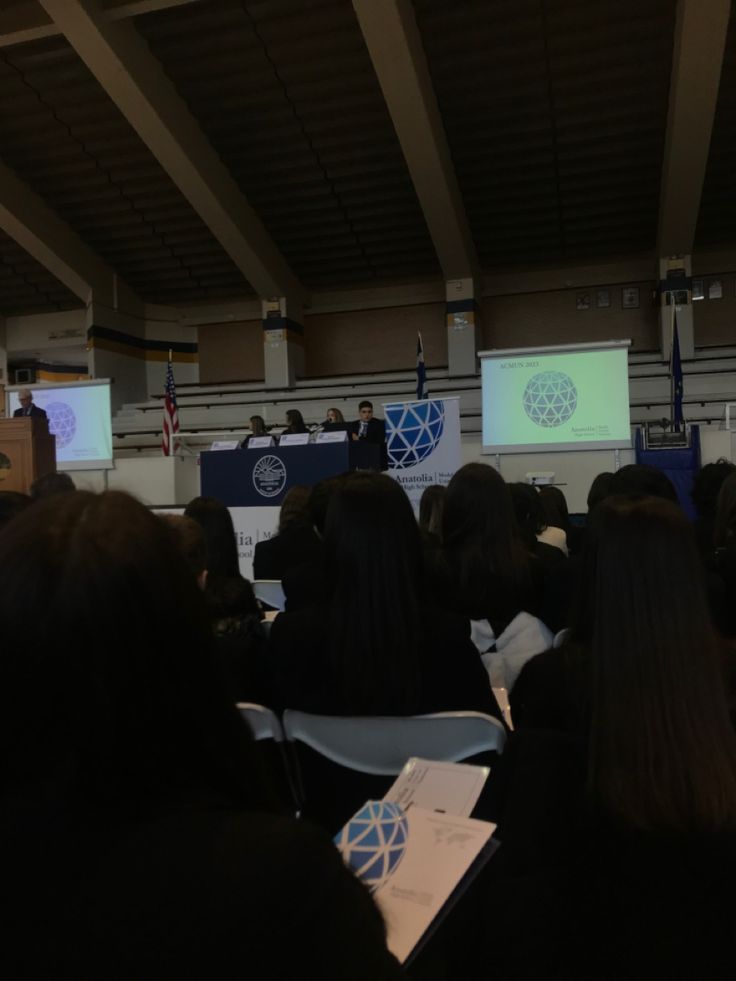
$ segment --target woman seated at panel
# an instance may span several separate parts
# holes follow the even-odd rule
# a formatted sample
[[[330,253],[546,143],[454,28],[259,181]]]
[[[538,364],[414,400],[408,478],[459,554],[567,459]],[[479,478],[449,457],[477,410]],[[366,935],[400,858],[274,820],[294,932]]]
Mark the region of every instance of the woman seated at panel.
[[[3,761],[1,838],[3,883],[13,901],[5,913],[3,955],[7,977],[115,979],[232,978],[245,971],[249,977],[291,977],[304,972],[321,977],[399,978],[400,971],[385,949],[382,922],[366,891],[350,875],[327,837],[271,810],[270,795],[249,730],[225,692],[211,656],[208,622],[200,593],[163,522],[127,495],[77,493],[35,505],[5,529],[0,544],[0,617],[4,636],[0,681],[6,697],[0,720]]]
[[[596,508],[584,559],[586,576],[572,639],[566,648],[535,657],[523,672],[535,675],[538,702],[564,694],[569,709],[564,732],[527,728],[515,731],[494,773],[501,847],[492,872],[506,876],[496,886],[485,915],[505,940],[494,967],[499,976],[577,978],[727,977],[730,971],[734,874],[736,870],[736,738],[730,718],[722,648],[711,627],[693,532],[681,511],[674,503],[645,497],[635,500],[613,497]],[[532,722],[548,727],[561,720],[538,712]]]
[[[247,448],[251,439],[258,437],[269,436],[263,416],[255,415],[249,418],[250,427],[253,432],[244,438],[240,445],[241,448]]]
[[[499,714],[484,669],[469,637],[470,629],[467,621],[422,603],[422,556],[419,530],[407,495],[393,479],[375,473],[357,472],[344,477],[330,496],[324,536],[325,602],[277,617],[270,632],[279,705],[317,713],[357,715],[373,714],[408,715],[447,710],[471,710]]]
[[[280,435],[281,436],[287,435],[308,433],[309,430],[305,423],[301,412],[296,409],[291,409],[286,411],[285,417],[286,421],[286,427]]]
[[[342,424],[346,425],[346,421],[342,412],[338,407],[332,407],[327,410],[325,420],[322,425],[323,427],[332,428],[336,426],[336,424]]]

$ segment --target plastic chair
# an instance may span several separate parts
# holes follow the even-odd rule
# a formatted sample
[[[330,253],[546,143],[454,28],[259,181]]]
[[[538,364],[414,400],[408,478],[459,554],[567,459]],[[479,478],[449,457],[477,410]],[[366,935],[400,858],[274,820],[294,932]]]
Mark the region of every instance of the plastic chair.
[[[555,634],[552,643],[552,649],[558,649],[563,645],[569,637],[571,633],[571,628],[563,628]]]
[[[283,612],[285,608],[286,598],[280,580],[254,580],[252,585],[256,598],[267,606],[277,610]]]
[[[284,731],[278,717],[270,708],[254,703],[238,703],[236,707],[249,726],[256,742],[263,743],[262,756],[267,766],[273,771],[277,787],[284,804],[297,815],[301,805],[301,796],[298,779],[295,774],[294,767],[285,739]]]
[[[270,708],[254,703],[238,703],[237,707],[240,713],[248,723],[257,742],[267,739],[273,739],[275,743],[283,744],[285,737],[283,728],[277,716]]]
[[[506,739],[506,733],[501,722],[489,716],[474,712],[447,712],[408,717],[344,717],[315,715],[287,709],[282,719],[287,742],[301,742],[333,762],[361,773],[388,776],[398,774],[411,756],[457,763],[484,752],[502,752]]]

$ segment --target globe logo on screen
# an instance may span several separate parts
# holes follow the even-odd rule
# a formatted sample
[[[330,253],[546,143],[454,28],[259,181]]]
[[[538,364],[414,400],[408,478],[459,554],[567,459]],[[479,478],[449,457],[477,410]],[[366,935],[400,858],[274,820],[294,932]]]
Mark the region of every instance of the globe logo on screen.
[[[407,848],[408,821],[401,807],[393,802],[381,801],[370,801],[348,822],[334,840],[346,862],[360,879],[373,889],[381,885],[396,869]]]
[[[282,460],[273,455],[265,455],[258,460],[253,468],[252,479],[256,491],[264,497],[271,498],[277,496],[284,488],[286,481],[286,469]]]
[[[546,428],[558,427],[569,420],[576,410],[578,394],[574,382],[567,374],[557,371],[546,371],[534,375],[528,382],[523,393],[523,404],[526,414],[536,425]]]
[[[56,449],[64,448],[71,443],[76,433],[77,422],[75,414],[71,406],[62,402],[50,402],[45,408],[49,421],[49,432],[56,436]]]
[[[428,457],[440,441],[444,426],[444,402],[440,400],[424,400],[420,402],[391,405],[386,407],[386,423],[388,456],[390,466],[395,469],[403,469],[414,466]]]

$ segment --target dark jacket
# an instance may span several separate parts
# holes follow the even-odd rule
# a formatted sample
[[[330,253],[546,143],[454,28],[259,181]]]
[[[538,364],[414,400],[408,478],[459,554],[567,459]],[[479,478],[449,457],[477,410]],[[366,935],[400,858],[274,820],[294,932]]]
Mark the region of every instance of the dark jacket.
[[[30,412],[27,414],[31,417],[36,417],[46,419],[48,419],[46,411],[32,403],[30,407]],[[24,409],[22,407],[15,410],[13,414],[14,417],[24,417],[25,415]]]

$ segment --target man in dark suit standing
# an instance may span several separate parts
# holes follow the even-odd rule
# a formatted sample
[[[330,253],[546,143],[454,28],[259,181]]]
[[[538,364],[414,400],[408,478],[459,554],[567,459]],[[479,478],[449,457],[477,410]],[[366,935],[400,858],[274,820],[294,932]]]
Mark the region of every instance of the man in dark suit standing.
[[[46,411],[33,404],[33,392],[29,389],[23,389],[19,391],[18,396],[21,407],[14,412],[14,417],[23,417],[28,416],[39,417],[48,420]]]
[[[369,400],[364,400],[359,403],[359,419],[350,424],[350,431],[352,440],[373,443],[381,447],[381,468],[385,470],[388,466],[386,443],[385,420],[373,417],[373,405]]]

